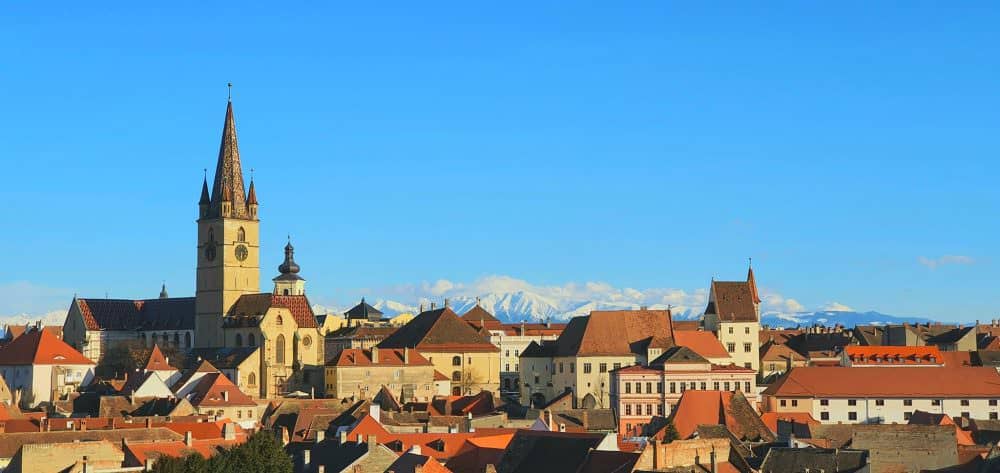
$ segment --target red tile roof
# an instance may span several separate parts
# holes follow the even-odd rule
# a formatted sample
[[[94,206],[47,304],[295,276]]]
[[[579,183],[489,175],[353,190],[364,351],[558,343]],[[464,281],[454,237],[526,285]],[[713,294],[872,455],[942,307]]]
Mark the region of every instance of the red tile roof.
[[[712,281],[711,288],[712,297],[705,312],[707,314],[716,314],[721,322],[754,322],[758,320],[754,301],[755,297],[753,289],[748,282],[734,281]]]
[[[241,296],[228,312],[227,317],[233,319],[239,319],[264,315],[272,307],[288,309],[300,328],[315,328],[319,326],[306,295],[277,295],[270,293],[259,293],[257,294],[245,294]]]
[[[918,398],[1000,397],[1000,375],[993,367],[948,367],[921,369],[905,367],[887,367],[876,369],[863,369],[847,367],[802,367],[794,368],[764,391],[765,395],[784,397],[847,397],[872,396]]]
[[[372,351],[358,348],[349,348],[341,351],[327,364],[330,366],[341,366],[345,367],[354,366],[428,366],[432,364],[414,349],[396,349],[382,348],[378,349],[378,363],[372,363]],[[409,363],[404,363],[404,356],[409,356]],[[408,352],[408,355],[403,352]]]
[[[495,316],[483,308],[479,305],[476,305],[461,316],[462,319],[469,322],[501,322]]]
[[[752,440],[761,439],[768,440],[773,439],[772,433],[741,394],[732,392],[688,390],[683,393],[675,409],[670,417],[682,440],[690,437],[700,425],[724,425],[739,439],[748,439]]]
[[[820,422],[814,419],[811,414],[803,412],[767,412],[760,415],[762,421],[772,432],[777,434],[778,430],[778,422],[782,421],[811,426],[820,424]]]
[[[224,375],[220,372],[206,374],[200,378],[188,397],[189,402],[196,407],[256,406],[255,402],[245,394]],[[224,392],[228,394],[228,400],[226,400]]]
[[[775,343],[767,343],[764,354],[760,356],[762,362],[769,361],[785,363],[788,360],[806,362],[806,357],[788,347],[787,345]]]
[[[144,300],[104,299],[90,299],[78,298],[74,300],[82,316],[87,330],[190,330],[194,329],[195,297],[183,298],[152,299]]]
[[[705,358],[729,358],[730,355],[720,341],[712,332],[704,331],[678,331],[674,330],[674,344],[686,347]]]
[[[652,346],[663,349],[672,347],[674,335],[672,327],[670,311],[665,310],[624,310],[620,311],[592,311],[588,316],[574,317],[557,341],[557,355],[562,356],[596,356],[601,355],[624,356],[639,354],[645,355],[648,347]]]
[[[148,360],[144,368],[147,371],[175,371],[176,369],[168,363],[166,358],[156,343],[154,346],[150,353]]]
[[[379,348],[414,348],[426,352],[498,352],[499,348],[494,345],[484,336],[456,315],[451,309],[446,307],[421,313],[411,321],[389,336],[378,345]]]
[[[944,361],[939,350],[936,346],[845,346],[844,351],[846,356],[851,362],[852,366],[867,365],[927,365],[942,364]]]
[[[445,466],[457,473],[473,472],[478,473],[485,470],[486,465],[492,464],[496,466],[514,435],[513,432],[499,435],[470,438],[466,440],[453,457],[448,460]]]
[[[203,440],[194,440],[189,448],[184,441],[150,442],[130,442],[123,444],[127,452],[126,458],[130,455],[136,462],[127,466],[144,466],[147,458],[156,458],[163,456],[179,458],[195,452],[208,459],[224,449],[243,443],[245,441],[245,437],[237,437],[237,440],[225,440],[218,438]]]
[[[466,440],[478,437],[487,437],[515,432],[514,429],[482,428],[478,429],[474,432],[450,433],[422,433],[390,432],[368,414],[364,414],[358,422],[348,430],[347,437],[348,441],[354,441],[360,434],[362,439],[367,439],[369,435],[375,435],[378,443],[385,445],[399,447],[392,449],[398,452],[405,452],[415,445],[420,447],[422,454],[438,459],[446,459],[455,456]]]
[[[85,357],[79,352],[56,336],[51,331],[35,330],[20,336],[0,349],[0,365],[94,365],[95,363]]]

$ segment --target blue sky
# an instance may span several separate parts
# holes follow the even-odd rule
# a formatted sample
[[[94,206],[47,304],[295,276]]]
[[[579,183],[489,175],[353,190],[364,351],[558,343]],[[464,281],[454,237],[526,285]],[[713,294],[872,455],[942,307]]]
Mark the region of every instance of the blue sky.
[[[995,79],[1000,71],[1000,10],[995,3],[867,2],[745,4],[659,2],[385,3],[376,6],[289,2],[280,10],[250,3],[173,2],[166,6],[10,3],[0,19],[0,156],[6,177],[0,189],[1,315],[64,309],[72,295],[154,298],[163,279],[174,295],[193,294],[197,201],[203,168],[214,168],[226,99],[226,82],[232,81],[244,171],[255,168],[262,215],[264,282],[274,275],[286,234],[292,235],[313,302],[337,305],[362,295],[404,298],[425,295],[422,284],[443,280],[469,284],[500,274],[545,287],[598,281],[617,288],[703,290],[711,277],[741,278],[751,255],[762,286],[811,310],[837,302],[856,309],[957,320],[996,317],[999,194],[1000,106]]]

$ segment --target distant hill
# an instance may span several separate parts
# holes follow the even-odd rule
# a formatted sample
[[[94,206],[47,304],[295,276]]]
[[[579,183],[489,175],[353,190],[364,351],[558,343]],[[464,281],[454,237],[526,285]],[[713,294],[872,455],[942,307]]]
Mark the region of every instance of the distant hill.
[[[818,324],[826,326],[841,325],[849,327],[874,324],[879,325],[909,323],[925,323],[934,321],[928,318],[916,317],[904,317],[885,314],[873,311],[864,312],[844,311],[818,311],[814,312],[805,312],[790,314],[762,314],[762,324],[772,327],[783,327],[788,328],[798,326],[809,326]]]

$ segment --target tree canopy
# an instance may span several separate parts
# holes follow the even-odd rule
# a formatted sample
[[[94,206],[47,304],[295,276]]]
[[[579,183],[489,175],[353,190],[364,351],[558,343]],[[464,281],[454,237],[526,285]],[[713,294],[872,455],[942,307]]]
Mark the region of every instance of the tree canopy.
[[[272,434],[266,431],[259,431],[249,437],[245,443],[223,450],[207,460],[197,453],[192,453],[184,458],[161,457],[155,463],[152,471],[158,473],[217,473],[228,472],[251,473],[291,473],[293,466],[292,461]]]

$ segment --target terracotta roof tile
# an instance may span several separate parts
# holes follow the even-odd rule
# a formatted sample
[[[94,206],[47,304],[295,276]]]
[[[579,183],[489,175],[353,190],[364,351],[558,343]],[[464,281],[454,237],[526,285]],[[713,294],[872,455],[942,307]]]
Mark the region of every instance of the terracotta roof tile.
[[[718,315],[720,321],[737,322],[753,322],[758,320],[754,300],[753,289],[747,281],[712,281],[711,287],[712,299],[706,309],[705,313]]]
[[[176,298],[137,300],[109,299],[90,299],[78,298],[73,301],[77,304],[87,330],[194,330],[195,298]]]
[[[382,348],[378,349],[378,363],[372,363],[372,351],[358,348],[349,348],[341,351],[327,364],[330,366],[370,366],[374,365],[383,366],[428,366],[432,364],[414,349],[396,349]],[[409,363],[404,363],[404,358],[408,350]]]
[[[669,310],[624,310],[622,311],[592,311],[589,315],[572,318],[566,328],[556,342],[556,355],[561,356],[629,355],[638,354],[645,355],[646,348],[652,345],[661,348],[670,348],[673,344],[674,335]]]
[[[951,367],[916,369],[908,367],[886,367],[875,369],[864,369],[845,367],[801,367],[794,368],[764,391],[765,395],[788,397],[841,397],[874,396],[912,398],[996,397],[1000,394],[1000,375],[993,367]]]
[[[485,337],[457,316],[451,309],[446,307],[421,313],[406,325],[400,328],[380,343],[378,348],[416,348],[422,351],[492,352],[498,352],[499,348],[494,345]]]
[[[686,347],[692,350],[703,357],[708,358],[727,358],[731,357],[717,337],[712,332],[704,331],[686,331],[674,330],[674,342],[678,345]]]
[[[65,342],[55,336],[51,331],[39,330],[33,330],[22,335],[0,349],[0,365],[94,365],[95,363],[85,357]]]
[[[206,374],[198,380],[196,385],[188,396],[188,400],[196,407],[256,406],[256,403],[236,386],[221,372]]]
[[[740,440],[758,440],[769,441],[773,440],[773,434],[763,422],[743,395],[738,392],[688,390],[683,393],[670,418],[682,439],[688,439],[700,425],[724,425]],[[662,439],[662,429],[655,434]]]
[[[230,309],[227,315],[227,325],[246,323],[253,325],[259,322],[259,317],[263,315],[272,307],[284,308],[290,312],[300,328],[315,328],[319,326],[306,295],[276,295],[271,293],[243,294]]]
[[[158,344],[154,344],[154,346],[150,353],[148,360],[144,368],[147,371],[160,371],[177,370],[173,366],[169,365],[166,358],[159,348]]]
[[[462,319],[469,322],[501,322],[494,315],[479,305],[476,305],[461,316]]]

